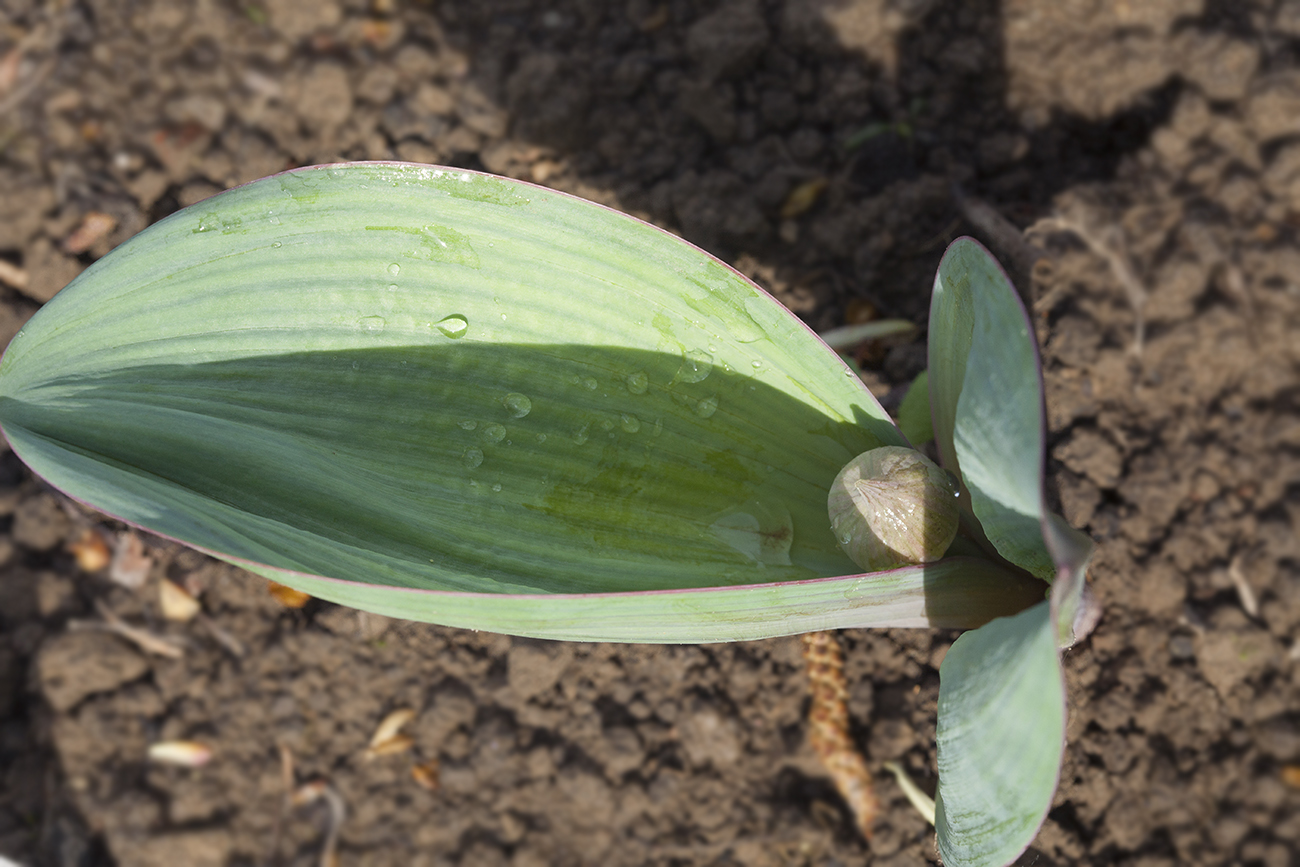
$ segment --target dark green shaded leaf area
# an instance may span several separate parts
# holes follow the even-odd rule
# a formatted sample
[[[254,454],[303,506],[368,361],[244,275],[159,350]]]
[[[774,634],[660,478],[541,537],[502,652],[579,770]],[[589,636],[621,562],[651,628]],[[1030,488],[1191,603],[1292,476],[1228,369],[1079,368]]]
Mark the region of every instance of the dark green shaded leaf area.
[[[34,466],[57,484],[67,472],[93,474],[92,461],[120,491],[100,487],[96,503],[119,516],[193,544],[285,569],[346,577],[365,560],[365,573],[382,583],[435,589],[567,592],[658,589],[821,577],[857,571],[835,546],[826,517],[825,491],[845,460],[878,444],[865,427],[831,419],[807,404],[743,375],[714,371],[704,378],[680,355],[607,347],[485,345],[451,341],[440,345],[294,353],[185,365],[148,365],[52,381],[0,402],[0,418],[17,445],[39,441]],[[193,520],[158,508],[184,495]]]

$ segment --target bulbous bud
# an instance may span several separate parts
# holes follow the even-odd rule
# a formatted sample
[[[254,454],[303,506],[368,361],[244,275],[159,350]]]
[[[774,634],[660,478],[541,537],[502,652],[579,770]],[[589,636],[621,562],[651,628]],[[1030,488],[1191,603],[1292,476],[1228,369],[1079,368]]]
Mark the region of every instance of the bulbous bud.
[[[835,479],[828,498],[828,510],[833,533],[847,555],[865,571],[880,571],[908,564],[931,562],[941,558],[955,537],[958,526],[958,490],[950,475],[916,450],[886,445],[863,453],[848,464]]]

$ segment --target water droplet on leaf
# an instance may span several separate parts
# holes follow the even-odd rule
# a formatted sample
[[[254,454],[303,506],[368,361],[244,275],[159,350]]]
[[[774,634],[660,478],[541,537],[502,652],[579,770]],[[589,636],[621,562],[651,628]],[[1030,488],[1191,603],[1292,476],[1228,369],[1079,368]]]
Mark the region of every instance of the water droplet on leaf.
[[[467,320],[463,316],[457,315],[453,315],[445,318],[437,323],[436,326],[444,335],[452,339],[458,339],[462,337],[466,334],[468,326]]]
[[[694,383],[700,382],[707,378],[712,370],[713,358],[710,354],[702,350],[695,349],[685,352],[683,356],[683,363],[676,377],[679,382]]]
[[[508,412],[515,418],[522,418],[528,415],[532,408],[531,400],[526,395],[519,393],[508,393],[503,400],[503,404]]]
[[[713,416],[716,412],[718,408],[718,399],[716,395],[712,395],[701,400],[695,405],[694,410],[699,417],[707,419]]]
[[[493,423],[485,426],[482,432],[483,437],[489,442],[494,443],[499,443],[506,437],[506,430],[504,426]]]
[[[648,389],[648,377],[644,371],[639,371],[629,375],[626,380],[626,384],[629,392],[633,394],[644,394]]]
[[[478,468],[484,462],[484,454],[480,449],[474,448],[467,448],[463,454],[462,459],[465,466],[470,469]]]

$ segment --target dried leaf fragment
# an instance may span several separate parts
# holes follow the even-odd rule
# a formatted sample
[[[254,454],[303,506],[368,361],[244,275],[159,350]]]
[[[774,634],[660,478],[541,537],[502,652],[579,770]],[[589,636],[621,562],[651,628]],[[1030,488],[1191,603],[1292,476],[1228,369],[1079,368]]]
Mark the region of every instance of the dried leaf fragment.
[[[65,239],[63,246],[65,251],[71,254],[79,254],[88,250],[106,237],[118,225],[115,217],[105,213],[93,211],[86,214],[77,229]]]
[[[848,732],[847,688],[843,670],[842,652],[834,633],[814,632],[801,636],[811,689],[811,703],[809,711],[810,742],[854,816],[860,831],[867,840],[871,839],[873,822],[879,811],[879,804],[865,760],[854,746]]]
[[[110,565],[109,576],[112,581],[129,589],[139,589],[144,583],[153,564],[152,560],[145,552],[144,542],[133,532],[126,531],[119,535]]]
[[[159,583],[159,602],[162,613],[165,619],[180,622],[186,622],[194,618],[200,611],[200,603],[184,589],[171,581],[163,578]]]
[[[112,559],[112,553],[102,533],[94,528],[86,528],[74,542],[69,543],[66,550],[73,555],[79,569],[84,572],[90,573],[97,572],[107,567]]]
[[[270,580],[268,584],[268,593],[286,607],[296,609],[304,607],[312,598],[308,594]]]
[[[213,750],[204,744],[192,741],[166,741],[150,745],[147,754],[150,761],[158,763],[191,768],[197,768],[206,764],[213,756]]]
[[[398,734],[403,727],[415,717],[416,713],[412,708],[400,708],[386,715],[374,733],[369,745],[374,748]]]
[[[784,219],[792,219],[801,215],[809,210],[816,202],[829,183],[825,177],[818,177],[798,185],[790,192],[782,206],[780,216]]]
[[[401,728],[415,717],[416,713],[412,708],[401,708],[391,712],[384,717],[371,738],[366,754],[367,758],[397,754],[410,749],[414,742],[412,738],[400,733]]]
[[[412,776],[416,783],[427,790],[434,791],[439,787],[439,763],[436,758],[421,764],[414,765],[411,770]]]
[[[0,282],[20,291],[26,289],[29,282],[28,272],[6,260],[0,259]]]
[[[400,754],[407,751],[413,746],[414,742],[410,736],[403,734],[397,734],[384,741],[367,749],[366,754],[367,758],[375,758],[383,756]]]

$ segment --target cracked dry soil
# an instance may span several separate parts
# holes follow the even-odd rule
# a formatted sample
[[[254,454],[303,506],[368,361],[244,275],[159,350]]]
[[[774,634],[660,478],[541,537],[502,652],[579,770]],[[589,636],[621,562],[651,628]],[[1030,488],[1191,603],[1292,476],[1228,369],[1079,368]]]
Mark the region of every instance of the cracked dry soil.
[[[992,206],[1049,255],[1023,274],[1044,352],[1051,433],[1049,470],[1066,516],[1100,543],[1090,580],[1105,610],[1095,634],[1068,653],[1069,743],[1056,803],[1026,865],[1300,865],[1300,424],[1297,420],[1300,306],[1300,4],[1294,0],[968,0],[663,0],[320,0],[5,0],[0,5],[0,342],[90,262],[158,218],[230,186],[292,166],[343,159],[400,159],[480,168],[553,186],[654,220],[737,265],[819,330],[884,314],[924,322],[930,277],[947,240],[988,229],[965,220],[953,187]],[[146,583],[132,591],[79,568],[71,550],[89,525],[122,528],[70,507],[5,452],[0,474],[0,853],[28,866],[316,864],[326,827],[324,803],[285,812],[278,743],[292,751],[299,780],[326,778],[348,808],[338,838],[341,865],[909,865],[935,862],[933,835],[886,775],[877,782],[885,809],[870,847],[859,837],[806,741],[807,690],[797,639],[679,647],[550,644],[384,620],[319,602],[286,609],[258,578],[146,537]],[[937,664],[955,635],[921,631],[843,632],[854,734],[873,769],[896,760],[932,791]],[[891,406],[924,363],[923,334],[914,341],[859,349],[867,384]],[[108,633],[70,629],[97,603],[186,644],[180,659],[150,655]],[[379,719],[400,706],[415,708],[411,751],[367,761],[361,756]],[[215,758],[194,772],[145,763],[147,744],[177,737],[210,743]],[[196,590],[213,629],[161,619],[157,583],[165,577]],[[410,766],[438,760],[438,788],[419,786]]]

